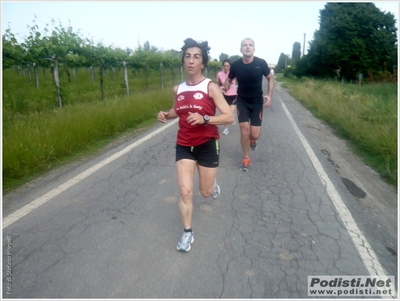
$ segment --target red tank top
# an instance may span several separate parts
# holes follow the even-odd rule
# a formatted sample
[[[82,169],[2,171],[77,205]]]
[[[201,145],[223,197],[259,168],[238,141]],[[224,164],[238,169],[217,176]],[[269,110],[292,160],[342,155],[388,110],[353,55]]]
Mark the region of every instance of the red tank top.
[[[211,138],[220,139],[218,128],[216,125],[208,125],[200,124],[192,126],[186,120],[189,115],[189,112],[193,113],[197,112],[201,115],[215,116],[216,110],[216,106],[213,100],[209,95],[209,90],[208,90],[211,79],[207,78],[195,85],[190,85],[184,82],[179,85],[175,96],[176,100],[175,110],[179,118],[179,129],[177,135],[177,144],[184,146],[197,146],[207,141]]]

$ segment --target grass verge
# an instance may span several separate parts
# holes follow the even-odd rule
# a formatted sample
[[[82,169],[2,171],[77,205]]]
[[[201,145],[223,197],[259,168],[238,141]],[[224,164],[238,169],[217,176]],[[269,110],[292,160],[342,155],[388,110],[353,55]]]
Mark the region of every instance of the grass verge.
[[[152,92],[136,94],[135,96],[123,96],[96,102],[82,103],[54,110],[21,115],[15,115],[3,116],[3,168],[3,193],[11,190],[55,167],[77,159],[78,157],[92,153],[128,131],[132,131],[157,123],[156,117],[157,111],[167,109],[172,105],[172,96],[171,89]]]
[[[292,95],[318,118],[333,128],[339,137],[347,140],[353,151],[363,159],[365,163],[377,171],[385,181],[397,187],[397,85],[389,83],[375,84],[369,84],[360,86],[353,84],[344,84],[332,81],[312,80],[304,78],[295,80],[278,77],[277,80],[282,81],[282,86],[288,89]]]

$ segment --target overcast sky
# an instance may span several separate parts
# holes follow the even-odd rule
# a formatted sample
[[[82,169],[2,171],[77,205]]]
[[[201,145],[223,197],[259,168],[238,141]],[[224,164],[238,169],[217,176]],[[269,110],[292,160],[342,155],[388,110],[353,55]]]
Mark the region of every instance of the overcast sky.
[[[106,46],[135,49],[147,41],[153,46],[165,50],[173,49],[180,50],[185,39],[190,37],[196,40],[207,40],[211,49],[210,54],[213,59],[218,59],[220,54],[241,55],[239,50],[241,40],[247,37],[253,38],[255,42],[256,56],[263,58],[269,63],[276,64],[282,52],[291,56],[293,44],[299,42],[303,52],[304,34],[306,39],[305,48],[306,53],[315,31],[319,29],[319,12],[327,2],[317,1],[156,1],[49,1],[45,2],[37,1],[1,1],[2,8],[1,13],[2,35],[9,26],[21,43],[29,32],[28,27],[34,24],[34,18],[41,32],[53,18],[58,26],[60,21],[64,28],[71,26],[75,32],[80,31],[82,37],[91,38],[95,43],[101,42]],[[373,3],[383,11],[394,13],[398,26],[399,3],[395,1],[377,1]]]

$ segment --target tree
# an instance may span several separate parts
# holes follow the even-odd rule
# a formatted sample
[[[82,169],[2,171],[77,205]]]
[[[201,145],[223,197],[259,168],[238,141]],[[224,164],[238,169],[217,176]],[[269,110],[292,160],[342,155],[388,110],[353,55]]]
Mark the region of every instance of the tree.
[[[223,62],[226,58],[227,60],[229,56],[227,55],[229,54],[221,53],[219,57],[219,62]]]
[[[2,63],[3,70],[7,68],[11,68],[12,66],[21,65],[24,63],[23,60],[23,54],[25,51],[21,45],[18,42],[16,38],[13,33],[12,33],[10,28],[8,28],[5,33],[2,37],[3,64]]]
[[[347,79],[357,79],[359,73],[366,74],[370,72],[377,72],[387,68],[391,68],[397,64],[397,30],[395,23],[394,14],[382,12],[372,3],[354,3],[340,2],[338,3],[327,3],[322,11],[320,11],[320,28],[314,34],[314,39],[310,44],[310,48],[308,52],[311,73],[316,76],[329,77],[334,76],[338,73]]]
[[[289,63],[290,66],[290,59],[287,54],[281,53],[276,66],[275,69],[276,72],[283,72],[287,67]]]
[[[147,41],[144,43],[143,50],[145,51],[149,51],[150,49],[150,45],[149,41]]]
[[[238,55],[232,55],[234,56],[230,56],[229,59],[231,62],[232,63],[237,60],[241,59],[242,57]]]
[[[295,42],[293,45],[292,54],[292,59],[296,60],[300,59],[301,55],[301,44],[299,42]]]
[[[303,76],[306,76],[313,75],[309,73],[311,69],[310,62],[308,55],[303,55],[303,57],[299,60],[297,61],[295,69],[290,72],[294,73],[292,74],[300,78]]]
[[[129,55],[130,55],[134,52],[133,51],[131,48],[127,47],[126,49],[126,53]]]

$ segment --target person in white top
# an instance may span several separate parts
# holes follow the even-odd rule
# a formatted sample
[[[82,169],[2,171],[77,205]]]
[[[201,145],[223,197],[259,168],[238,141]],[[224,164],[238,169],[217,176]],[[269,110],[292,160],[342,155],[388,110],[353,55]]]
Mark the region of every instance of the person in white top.
[[[236,108],[236,102],[237,90],[236,79],[233,79],[230,88],[225,93],[223,90],[224,97],[230,107],[231,110],[234,115]],[[229,74],[231,63],[229,59],[225,59],[222,64],[222,70],[217,74],[216,79],[217,84],[221,87],[223,86]],[[225,128],[222,134],[224,135],[228,135],[229,133],[228,125],[225,125]],[[235,125],[235,121],[231,124],[231,125]]]

